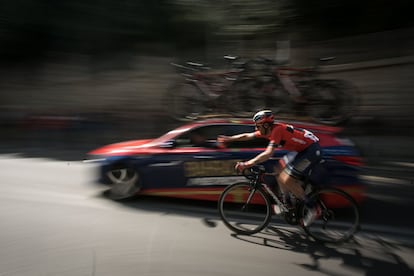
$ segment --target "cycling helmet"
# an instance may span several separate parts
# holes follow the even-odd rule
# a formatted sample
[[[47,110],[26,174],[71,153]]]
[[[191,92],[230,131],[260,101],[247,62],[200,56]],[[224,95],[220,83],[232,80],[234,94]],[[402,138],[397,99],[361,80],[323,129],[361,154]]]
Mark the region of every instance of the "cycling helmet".
[[[258,123],[273,123],[274,119],[274,115],[272,111],[270,110],[264,110],[257,112],[253,117],[253,122],[257,124]]]

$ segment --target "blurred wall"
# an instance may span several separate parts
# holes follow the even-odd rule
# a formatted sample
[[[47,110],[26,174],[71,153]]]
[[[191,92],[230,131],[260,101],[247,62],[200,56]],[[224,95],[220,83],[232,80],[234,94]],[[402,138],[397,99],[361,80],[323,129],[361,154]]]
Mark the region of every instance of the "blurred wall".
[[[168,107],[163,105],[162,98],[169,86],[175,81],[181,78],[168,63],[173,61],[202,56],[204,60],[215,62],[225,54],[229,54],[229,48],[213,44],[202,52],[191,52],[160,56],[119,55],[100,60],[98,64],[87,56],[51,53],[41,66],[26,64],[21,67],[11,67],[0,72],[0,123],[5,124],[22,121],[34,115],[66,116],[73,120],[84,118],[99,122],[106,122],[111,127],[101,128],[99,134],[91,132],[89,137],[98,136],[108,138],[99,140],[100,144],[123,139],[149,137],[161,134],[180,123],[169,120],[165,117]],[[305,66],[311,65],[318,57],[337,56],[336,60],[329,65],[323,67],[323,78],[343,78],[352,82],[360,89],[360,110],[346,127],[347,131],[358,139],[371,154],[375,152],[379,154],[386,148],[394,147],[392,154],[410,158],[414,155],[412,142],[399,141],[397,147],[390,145],[395,137],[412,137],[414,130],[414,74],[414,29],[407,29],[343,38],[335,40],[311,42],[290,40],[290,60],[292,65]],[[250,41],[233,48],[231,53],[249,56],[264,55],[272,57],[276,55],[275,48],[269,47],[252,47]],[[379,136],[386,137],[381,145],[370,138]]]
[[[0,104],[3,115],[7,112],[40,113],[80,113],[109,112],[121,115],[145,111],[152,112],[165,112],[161,104],[162,95],[173,81],[180,78],[168,64],[177,57],[169,56],[143,56],[135,55],[131,57],[113,56],[101,61],[99,70],[92,66],[92,62],[88,56],[78,56],[55,53],[50,55],[50,59],[39,66],[28,66],[3,69],[0,73]],[[291,42],[290,60],[293,65],[311,65],[317,57],[332,56],[338,57],[332,64],[324,67],[327,78],[343,78],[352,81],[359,87],[361,95],[361,116],[375,117],[379,120],[403,121],[412,124],[413,98],[411,91],[414,86],[413,78],[414,34],[413,29],[407,29],[319,42]],[[234,48],[233,52],[252,56],[258,54],[275,56],[275,49],[263,48],[262,50],[255,48],[244,48]],[[229,52],[216,46],[207,49],[208,53],[199,53],[200,55],[218,59]],[[197,55],[192,56],[195,60]]]

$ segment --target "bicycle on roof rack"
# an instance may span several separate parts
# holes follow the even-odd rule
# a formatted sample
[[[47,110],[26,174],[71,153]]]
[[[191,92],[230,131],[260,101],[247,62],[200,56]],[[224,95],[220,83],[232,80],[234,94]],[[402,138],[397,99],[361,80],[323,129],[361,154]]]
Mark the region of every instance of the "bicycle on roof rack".
[[[221,115],[243,117],[249,116],[258,110],[267,108],[272,110],[280,116],[307,118],[318,123],[330,125],[338,125],[344,123],[354,115],[359,101],[359,92],[355,85],[348,81],[340,79],[328,79],[320,78],[320,65],[312,67],[289,67],[279,63],[274,60],[263,57],[250,58],[246,59],[234,56],[223,56],[229,65],[229,69],[219,70],[214,70],[204,64],[195,62],[188,62],[184,64],[171,63],[184,78],[169,87],[163,99],[168,114],[174,119],[180,121],[189,121],[208,116]],[[330,62],[334,57],[320,58],[318,62]]]
[[[358,205],[354,199],[348,194],[342,190],[332,187],[318,187],[309,181],[310,172],[303,184],[310,200],[319,207],[319,215],[315,221],[309,225],[305,226],[301,222],[309,210],[303,203],[291,195],[291,204],[282,203],[280,192],[275,192],[265,183],[265,176],[273,176],[276,174],[265,172],[265,168],[259,165],[243,171],[243,175],[247,178],[248,182],[243,182],[232,184],[226,187],[222,193],[218,201],[218,208],[221,219],[228,228],[237,234],[250,235],[260,232],[270,224],[274,213],[274,207],[276,206],[287,223],[294,225],[300,225],[308,235],[316,241],[328,243],[337,243],[344,242],[351,239],[360,226],[360,217]]]
[[[338,125],[344,123],[352,117],[355,113],[359,104],[359,92],[356,86],[349,81],[341,79],[321,78],[321,64],[334,60],[335,57],[320,58],[318,64],[312,67],[293,67],[279,64],[274,60],[263,57],[257,57],[246,62],[243,73],[239,77],[232,85],[232,89],[239,95],[234,97],[242,101],[238,106],[242,106],[246,111],[254,112],[264,107],[272,110],[276,113],[299,117],[307,117],[316,122],[329,125]]]
[[[224,58],[230,65],[230,69],[220,70],[216,70],[204,64],[196,62],[187,62],[184,64],[170,63],[181,74],[183,78],[176,82],[168,88],[163,98],[165,107],[169,115],[174,119],[180,121],[188,121],[214,114],[235,114],[241,107],[235,106],[237,94],[230,93],[230,89],[242,71],[243,63],[239,61],[238,57],[232,56],[224,56]]]

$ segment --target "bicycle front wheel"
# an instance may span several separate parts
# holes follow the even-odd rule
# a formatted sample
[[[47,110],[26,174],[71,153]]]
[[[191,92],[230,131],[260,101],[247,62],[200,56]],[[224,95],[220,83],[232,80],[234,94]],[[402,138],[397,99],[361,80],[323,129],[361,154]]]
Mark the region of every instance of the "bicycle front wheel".
[[[269,224],[272,215],[271,210],[271,201],[261,187],[255,188],[248,183],[237,183],[226,187],[219,198],[218,207],[221,218],[225,225],[235,233],[249,235],[259,232]]]
[[[191,121],[196,119],[200,116],[206,114],[206,108],[204,105],[203,97],[201,91],[194,85],[190,83],[186,82],[181,82],[176,84],[175,84],[168,89],[167,93],[164,98],[164,105],[165,109],[170,116],[174,119],[180,121]]]
[[[349,240],[359,228],[360,218],[359,209],[357,204],[353,198],[345,192],[339,189],[333,188],[324,188],[310,193],[309,198],[310,202],[314,202],[317,209],[318,207],[318,214],[314,222],[307,226],[302,226],[306,233],[319,242],[338,243]],[[304,217],[309,210],[306,206],[302,206],[300,213],[300,217]]]

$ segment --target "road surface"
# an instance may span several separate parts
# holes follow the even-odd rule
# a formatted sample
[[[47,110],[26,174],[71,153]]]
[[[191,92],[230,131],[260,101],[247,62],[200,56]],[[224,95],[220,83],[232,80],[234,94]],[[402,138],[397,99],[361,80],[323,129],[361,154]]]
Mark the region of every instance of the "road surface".
[[[262,233],[250,237],[233,235],[219,220],[215,205],[155,198],[138,198],[122,203],[110,201],[101,194],[104,188],[94,185],[94,165],[75,161],[68,162],[37,158],[21,158],[15,155],[0,155],[0,220],[1,224],[0,247],[0,276],[24,276],[51,275],[90,276],[137,275],[141,276],[248,275],[307,275],[414,275],[414,234],[410,231],[412,224],[405,222],[407,218],[392,216],[391,223],[386,220],[390,215],[375,214],[382,208],[389,208],[390,198],[381,199],[381,194],[391,191],[398,193],[399,188],[388,189],[386,183],[371,177],[370,182],[373,201],[369,207],[364,209],[364,218],[368,218],[363,225],[363,229],[352,242],[338,246],[322,246],[307,240],[302,231],[278,221]]]

